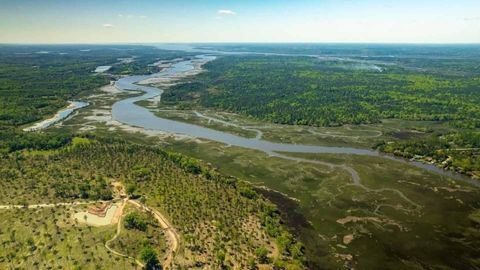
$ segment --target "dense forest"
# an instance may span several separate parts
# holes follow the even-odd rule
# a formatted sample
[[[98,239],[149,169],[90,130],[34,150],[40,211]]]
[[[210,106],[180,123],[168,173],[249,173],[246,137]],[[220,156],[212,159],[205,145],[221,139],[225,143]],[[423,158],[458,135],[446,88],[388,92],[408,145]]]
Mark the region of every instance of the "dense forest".
[[[413,139],[401,140],[388,143],[384,142],[380,143],[377,147],[382,151],[392,153],[396,155],[411,159],[419,160],[430,163],[437,164],[443,168],[453,170],[480,178],[480,132],[469,131],[444,134],[433,134],[427,138],[423,139]]]
[[[196,160],[177,154],[164,151],[158,148],[100,139],[74,138],[73,143],[58,149],[40,152],[24,151],[9,154],[0,160],[0,176],[1,204],[26,204],[53,202],[67,202],[76,199],[109,199],[108,185],[112,181],[122,181],[128,190],[144,200],[147,204],[164,212],[182,235],[182,249],[177,256],[176,264],[189,268],[196,267],[235,267],[239,269],[254,268],[258,265],[275,266],[281,269],[302,269],[304,261],[303,248],[283,226],[276,208],[253,190],[249,184],[230,177],[222,176],[213,169]],[[27,260],[39,260],[49,252],[45,247],[60,244],[41,239],[39,235],[33,234],[30,240],[40,249],[27,257],[22,257],[21,253],[9,257],[1,252],[0,263]],[[8,241],[3,239],[7,239],[14,229],[7,226],[0,229],[0,239],[8,250],[17,247],[20,251],[25,243],[17,243],[14,238]],[[139,218],[127,216],[124,226],[128,228],[142,230],[147,228]],[[0,210],[0,215],[8,214]],[[82,261],[86,258],[74,258]]]
[[[418,71],[424,67],[414,68],[409,65],[418,61],[403,59],[402,63],[370,61],[354,59],[339,59],[296,56],[240,56],[224,56],[206,65],[206,72],[184,83],[172,87],[163,94],[162,99],[165,104],[182,104],[182,108],[197,105],[245,114],[253,117],[278,123],[323,126],[335,126],[345,124],[375,123],[385,118],[396,118],[414,120],[450,120],[459,121],[468,120],[478,126],[480,117],[480,77],[471,75],[465,75],[466,71],[478,69],[478,62],[472,62],[470,58],[465,60],[447,61],[442,65],[435,60],[425,60],[423,64],[431,62],[431,70]],[[451,67],[455,72],[439,73],[443,66],[456,64],[455,68]]]
[[[115,57],[100,57],[96,53],[91,55],[87,52],[79,52],[73,55],[71,53],[64,55],[46,53],[20,52],[15,53],[13,47],[10,51],[4,48],[0,49],[0,123],[2,127],[9,126],[17,126],[39,120],[48,115],[52,115],[60,108],[66,106],[66,101],[83,92],[108,83],[108,78],[101,76],[92,76],[92,72],[96,66],[103,65],[116,61]]]
[[[177,58],[179,54],[175,52],[162,51],[152,47],[138,46],[122,46],[118,48],[103,46],[82,46],[78,45],[66,46],[15,46],[1,45],[0,50],[0,128],[15,127],[38,120],[53,114],[60,108],[66,106],[66,100],[71,99],[108,83],[112,77],[108,76],[96,76],[94,71],[97,66],[112,65],[113,70],[109,73],[117,74],[137,72],[141,74],[158,71],[154,66],[148,67],[147,63],[151,63],[158,59],[168,59]],[[132,58],[131,62],[119,61],[125,58]]]

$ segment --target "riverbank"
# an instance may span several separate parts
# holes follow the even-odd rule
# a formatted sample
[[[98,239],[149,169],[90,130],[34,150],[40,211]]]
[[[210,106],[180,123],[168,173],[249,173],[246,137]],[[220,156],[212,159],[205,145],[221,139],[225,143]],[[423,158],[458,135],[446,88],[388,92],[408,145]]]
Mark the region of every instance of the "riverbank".
[[[28,132],[41,130],[49,127],[65,119],[69,116],[76,110],[83,108],[89,105],[87,102],[77,101],[68,101],[69,105],[66,108],[62,109],[56,113],[53,117],[46,119],[40,122],[36,123],[31,126],[24,128],[23,131],[27,131]]]

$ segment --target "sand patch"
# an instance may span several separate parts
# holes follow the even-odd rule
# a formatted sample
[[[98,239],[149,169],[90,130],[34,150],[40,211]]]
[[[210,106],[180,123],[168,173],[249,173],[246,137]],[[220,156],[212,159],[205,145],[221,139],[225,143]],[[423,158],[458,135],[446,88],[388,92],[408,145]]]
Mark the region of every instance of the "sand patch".
[[[201,59],[196,59],[192,61],[194,68],[194,69],[188,71],[176,73],[176,74],[169,76],[152,77],[138,82],[135,84],[144,85],[160,85],[163,87],[167,87],[172,85],[177,81],[179,80],[187,77],[196,75],[204,71],[202,67],[202,66],[208,62],[209,62],[209,60]]]
[[[113,204],[108,208],[104,217],[89,213],[88,211],[84,211],[77,213],[74,215],[74,219],[81,223],[84,223],[88,225],[95,226],[104,226],[117,223],[119,219],[120,218],[114,218],[120,216],[121,216],[121,212],[123,211],[123,207],[117,203]],[[117,213],[118,209],[120,213]]]
[[[89,103],[78,101],[68,101],[69,105],[67,107],[60,110],[52,117],[36,123],[31,126],[27,127],[22,130],[27,132],[36,131],[47,128],[55,124],[57,124],[69,117],[75,110],[83,108],[89,105]]]
[[[96,68],[94,72],[97,73],[103,73],[107,71],[112,67],[110,66],[100,66],[96,67]]]
[[[113,84],[111,82],[111,84],[103,86],[100,89],[101,91],[107,93],[111,94],[115,94],[122,93],[123,91],[119,89]]]
[[[350,254],[342,254],[336,253],[334,256],[339,259],[345,261],[349,261],[353,260],[353,256]]]
[[[83,132],[91,131],[97,129],[95,126],[87,125],[82,126],[80,129],[79,127],[79,131],[85,131]]]
[[[343,243],[346,245],[350,244],[354,239],[354,235],[352,234],[348,234],[350,235],[345,235],[343,238]]]

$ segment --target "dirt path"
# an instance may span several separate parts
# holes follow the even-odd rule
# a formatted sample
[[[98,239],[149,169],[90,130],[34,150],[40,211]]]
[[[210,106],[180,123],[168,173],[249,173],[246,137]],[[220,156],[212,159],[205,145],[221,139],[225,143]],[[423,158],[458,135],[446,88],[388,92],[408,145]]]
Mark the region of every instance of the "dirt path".
[[[116,251],[109,246],[112,242],[116,240],[120,234],[122,229],[122,222],[121,224],[123,209],[126,204],[127,200],[128,199],[124,199],[118,211],[120,214],[118,220],[116,233],[113,238],[112,238],[105,243],[105,248],[113,254],[122,257],[128,258],[134,260],[137,265],[138,265],[142,270],[144,266],[145,265],[135,258],[122,253]]]
[[[87,201],[85,202],[81,202],[61,203],[52,203],[50,204],[46,203],[42,204],[22,205],[0,205],[0,209],[7,209],[5,210],[11,209],[26,208],[30,209],[55,207],[60,206],[71,206],[84,205],[97,203],[102,202],[108,202],[106,201]]]
[[[163,229],[165,230],[170,243],[166,258],[162,265],[163,269],[171,269],[175,254],[178,250],[179,244],[179,236],[173,227],[165,217],[159,211],[133,200],[128,200],[128,202],[153,214]]]

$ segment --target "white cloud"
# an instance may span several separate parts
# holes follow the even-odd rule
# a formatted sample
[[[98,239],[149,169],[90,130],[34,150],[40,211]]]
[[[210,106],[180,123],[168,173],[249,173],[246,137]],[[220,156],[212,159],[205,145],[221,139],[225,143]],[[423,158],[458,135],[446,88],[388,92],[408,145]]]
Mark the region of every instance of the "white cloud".
[[[115,26],[113,24],[108,23],[101,25],[105,28],[112,28]]]
[[[144,15],[140,15],[139,18],[141,19],[145,19],[148,17]]]
[[[225,9],[221,9],[223,10],[218,10],[217,13],[221,15],[236,15],[236,12],[235,12],[231,10]]]

